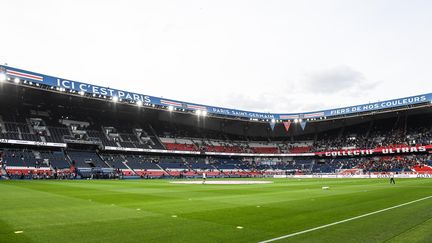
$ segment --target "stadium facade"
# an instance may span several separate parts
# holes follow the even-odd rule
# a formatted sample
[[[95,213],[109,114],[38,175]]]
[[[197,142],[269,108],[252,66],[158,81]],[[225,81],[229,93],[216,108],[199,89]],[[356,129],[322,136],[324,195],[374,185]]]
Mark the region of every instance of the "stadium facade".
[[[211,106],[162,98],[65,79],[0,65],[0,146],[2,157],[1,176],[11,178],[48,177],[104,177],[123,176],[152,178],[167,177],[200,177],[204,171],[210,177],[281,176],[313,174],[330,175],[379,174],[393,172],[408,175],[426,175],[432,172],[431,162],[432,140],[432,93],[335,109],[298,113],[266,113]]]

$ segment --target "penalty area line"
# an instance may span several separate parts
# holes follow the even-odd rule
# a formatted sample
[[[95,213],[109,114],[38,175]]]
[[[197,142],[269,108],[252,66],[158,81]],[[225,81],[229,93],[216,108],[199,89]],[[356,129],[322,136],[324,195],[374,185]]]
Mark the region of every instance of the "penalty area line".
[[[258,242],[260,243],[266,243],[280,240],[307,233],[329,227],[347,222],[365,217],[376,214],[394,209],[408,205],[425,200],[432,198],[432,196],[427,196],[429,197],[426,197],[415,200],[401,204],[383,209],[376,211],[368,213],[354,217],[339,221],[324,225],[298,232],[286,235],[271,239],[262,241]]]

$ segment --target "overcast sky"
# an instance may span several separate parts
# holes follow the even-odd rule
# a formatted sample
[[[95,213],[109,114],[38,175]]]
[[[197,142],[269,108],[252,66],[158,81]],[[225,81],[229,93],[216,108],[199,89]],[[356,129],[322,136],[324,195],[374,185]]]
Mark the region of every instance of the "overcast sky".
[[[138,1],[40,0],[36,1],[2,0],[0,6],[2,12],[0,47],[0,62],[15,67],[69,79],[150,95],[210,105],[266,112],[291,112],[308,111],[353,105],[432,92],[432,1],[406,0],[322,0],[240,1],[234,0],[192,1],[188,0],[170,1]]]

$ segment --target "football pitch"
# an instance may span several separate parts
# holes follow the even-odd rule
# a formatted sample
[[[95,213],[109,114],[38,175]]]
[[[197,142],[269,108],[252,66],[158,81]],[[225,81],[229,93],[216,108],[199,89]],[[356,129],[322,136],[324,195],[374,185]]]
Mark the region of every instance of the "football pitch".
[[[136,180],[52,181],[0,181],[0,242],[260,242],[274,239],[274,242],[432,242],[432,179],[396,179],[396,185],[390,185],[386,179],[259,179],[274,182],[270,184],[240,185],[181,184],[172,184],[170,180]],[[329,187],[328,191],[321,188]]]

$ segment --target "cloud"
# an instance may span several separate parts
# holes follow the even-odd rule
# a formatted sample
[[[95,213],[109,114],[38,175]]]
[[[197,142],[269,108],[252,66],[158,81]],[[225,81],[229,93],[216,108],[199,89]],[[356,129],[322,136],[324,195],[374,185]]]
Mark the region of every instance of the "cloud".
[[[191,100],[200,100],[200,103],[216,106],[250,111],[277,113],[285,113],[308,112],[342,107],[362,103],[368,101],[363,101],[368,94],[376,89],[379,83],[368,80],[364,74],[354,69],[347,66],[338,66],[327,69],[312,71],[302,76],[296,81],[290,80],[274,85],[270,82],[263,84],[259,90],[235,90],[228,93],[218,93],[218,96],[208,96],[204,98],[199,95]]]
[[[287,81],[275,89],[257,92],[255,95],[232,93],[219,98],[219,104],[229,107],[235,107],[241,109],[255,111],[285,113],[304,112],[335,108],[356,104],[371,92],[377,88],[379,82],[369,81],[363,73],[348,66],[337,66],[331,68],[312,71],[308,73],[299,81]]]
[[[360,72],[355,70],[348,66],[338,66],[322,70],[318,70],[307,73],[301,83],[305,92],[320,93],[332,93],[349,92],[354,94],[358,94],[360,92],[366,92],[371,89],[375,87],[376,82],[372,82],[366,79],[365,75]]]
[[[315,110],[324,104],[314,102],[315,100],[311,94],[305,94],[304,96],[299,93],[294,93],[289,90],[283,93],[284,90],[279,90],[282,92],[272,93],[259,93],[256,95],[249,95],[234,93],[227,94],[219,96],[217,100],[209,99],[208,104],[215,104],[218,106],[236,109],[267,113],[265,112],[276,113],[286,113]]]
[[[263,93],[259,93],[256,95],[248,95],[236,93],[224,94],[226,95],[219,96],[217,100],[210,100],[211,103],[217,104],[217,106],[229,107],[232,108],[252,111],[267,112],[274,111],[273,106],[274,108],[274,103],[276,99],[271,94]]]

